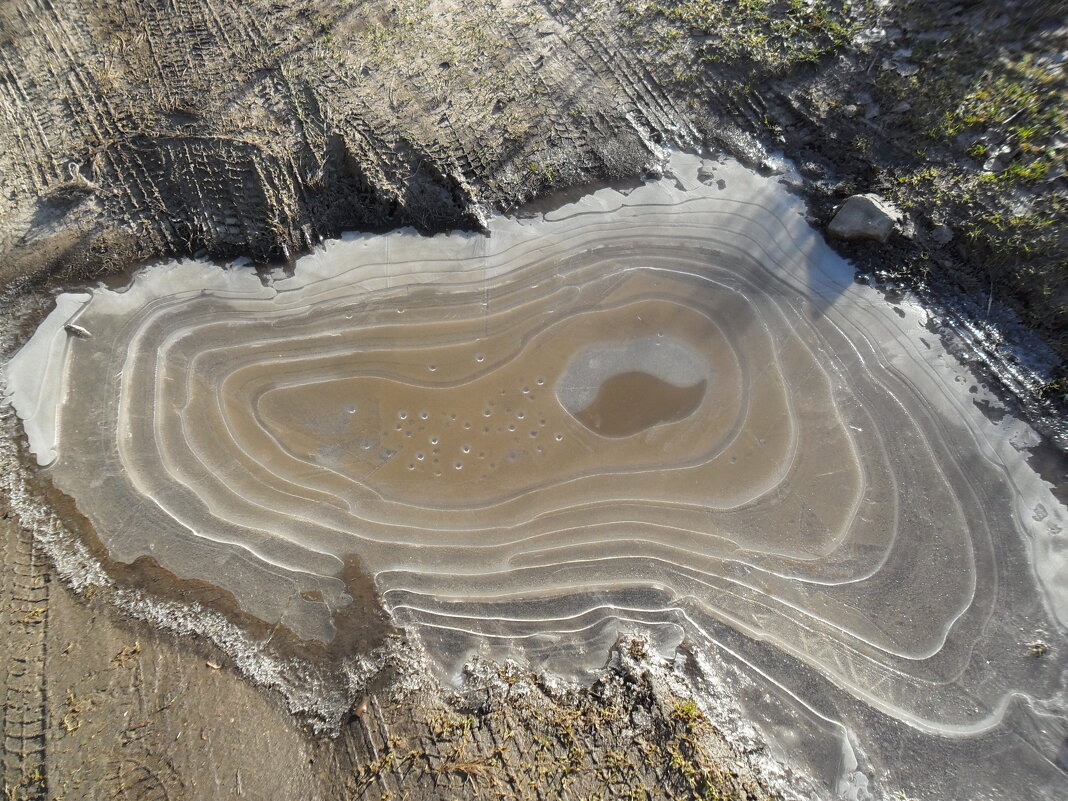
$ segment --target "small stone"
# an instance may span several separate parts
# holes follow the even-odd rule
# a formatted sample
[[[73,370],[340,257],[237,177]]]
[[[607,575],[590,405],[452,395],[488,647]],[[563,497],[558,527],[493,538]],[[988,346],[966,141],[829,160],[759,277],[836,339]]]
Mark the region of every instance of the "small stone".
[[[931,234],[931,239],[939,245],[947,245],[953,238],[953,232],[946,224],[939,224],[932,229]]]
[[[1049,645],[1045,642],[1041,640],[1037,640],[1026,644],[1026,647],[1031,655],[1035,657],[1042,657],[1049,653]]]
[[[354,713],[357,718],[362,718],[366,716],[369,709],[369,696],[364,695],[354,709]]]
[[[1013,150],[1008,144],[1003,144],[989,149],[987,153],[987,158],[983,165],[983,171],[994,173],[1005,171],[1011,161]]]
[[[830,235],[844,239],[867,239],[885,242],[902,218],[901,213],[892,205],[875,194],[862,194],[849,197],[840,207],[829,225],[827,230]]]

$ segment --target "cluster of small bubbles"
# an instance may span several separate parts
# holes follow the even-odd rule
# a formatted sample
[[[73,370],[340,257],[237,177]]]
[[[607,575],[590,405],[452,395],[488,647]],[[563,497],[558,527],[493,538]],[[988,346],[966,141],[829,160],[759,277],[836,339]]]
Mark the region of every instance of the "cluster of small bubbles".
[[[485,401],[482,413],[486,425],[480,427],[482,435],[495,435],[505,437],[517,447],[521,441],[523,430],[534,441],[529,452],[514,447],[500,455],[506,463],[518,463],[527,455],[549,453],[548,443],[538,443],[541,432],[548,424],[548,416],[543,409],[525,404],[520,408],[511,404],[524,398],[532,402],[536,395],[535,387],[546,386],[546,378],[539,376],[522,383],[514,384],[499,389],[499,394],[495,394]],[[407,429],[399,423],[392,428],[397,432],[403,432],[408,439],[414,431],[426,437],[431,450],[415,454],[413,461],[405,463],[408,470],[416,470],[420,463],[450,465],[457,471],[471,468],[464,457],[478,458],[490,477],[499,464],[489,461],[492,457],[492,448],[488,455],[486,450],[474,451],[470,442],[450,443],[446,446],[436,447],[447,438],[430,432],[438,425],[444,425],[447,430],[452,422],[457,422],[466,431],[473,431],[475,427],[471,420],[462,420],[453,412],[431,408],[414,412],[403,410],[396,413],[400,421],[410,420],[409,413],[416,422]],[[489,425],[495,411],[501,411],[499,425]],[[429,421],[432,416],[437,420],[436,426],[419,425],[418,421]],[[564,440],[565,433],[557,432],[551,434],[558,443]],[[520,422],[529,419],[528,428],[524,429]],[[351,412],[357,408],[354,404],[345,408]],[[449,460],[449,452],[453,447],[452,460]],[[443,475],[439,469],[433,476]],[[427,366],[432,372],[435,364]],[[444,454],[437,458],[444,448]]]

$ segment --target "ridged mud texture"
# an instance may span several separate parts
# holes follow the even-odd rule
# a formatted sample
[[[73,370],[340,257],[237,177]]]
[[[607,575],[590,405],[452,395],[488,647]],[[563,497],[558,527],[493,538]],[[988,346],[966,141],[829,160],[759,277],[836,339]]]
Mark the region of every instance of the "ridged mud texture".
[[[633,114],[661,129],[674,127],[679,116],[662,91],[631,66],[614,64],[597,32],[583,30],[571,12],[552,18],[541,4],[530,2],[283,3],[188,0],[173,4],[26,1],[0,10],[0,170],[6,185],[0,201],[0,243],[5,249],[26,232],[51,241],[61,221],[64,231],[54,242],[59,262],[64,243],[87,248],[79,234],[89,232],[92,270],[108,270],[135,258],[205,249],[210,255],[284,258],[308,248],[326,232],[409,223],[428,230],[479,226],[479,203],[515,202],[541,184],[633,173],[651,158]],[[4,263],[2,275],[8,279],[26,265]],[[35,270],[47,269],[50,260],[37,251]]]

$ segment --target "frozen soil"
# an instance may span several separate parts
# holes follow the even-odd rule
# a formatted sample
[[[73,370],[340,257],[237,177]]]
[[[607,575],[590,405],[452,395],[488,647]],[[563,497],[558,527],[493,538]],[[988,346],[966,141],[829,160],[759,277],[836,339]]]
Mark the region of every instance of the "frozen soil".
[[[32,547],[30,533],[6,512],[2,521],[5,573],[0,654],[4,670],[4,790],[6,799],[346,799],[660,799],[733,799],[753,801],[782,797],[764,784],[758,745],[725,736],[689,695],[685,678],[647,654],[642,639],[622,641],[595,682],[585,689],[556,684],[512,665],[474,663],[459,693],[447,693],[401,648],[372,675],[352,712],[331,735],[316,735],[271,695],[251,684],[213,645],[194,637],[178,639],[149,625],[116,616],[112,608],[92,597],[77,596],[61,582],[52,582],[44,558]]]
[[[842,199],[857,192],[878,192],[906,211],[906,224],[888,243],[838,243],[867,278],[920,293],[938,310],[938,328],[1054,434],[1068,394],[1068,265],[1066,261],[1065,22],[1063,3],[1006,3],[658,0],[563,2],[552,0],[327,0],[143,3],[132,0],[13,0],[0,7],[0,275],[6,289],[48,287],[118,274],[146,260],[184,253],[283,262],[343,229],[480,227],[486,213],[578,185],[659,170],[664,145],[721,149],[766,170],[780,170],[776,150],[794,161],[816,225],[825,225]],[[247,798],[556,797],[563,781],[577,797],[761,798],[767,793],[736,751],[690,703],[623,654],[593,689],[561,694],[504,667],[483,697],[452,698],[424,687],[398,696],[388,671],[375,678],[364,714],[352,716],[337,739],[312,737],[276,700],[245,683],[209,645],[154,632],[64,588],[26,531],[7,514],[3,522],[5,580],[0,601],[5,790],[9,798]]]

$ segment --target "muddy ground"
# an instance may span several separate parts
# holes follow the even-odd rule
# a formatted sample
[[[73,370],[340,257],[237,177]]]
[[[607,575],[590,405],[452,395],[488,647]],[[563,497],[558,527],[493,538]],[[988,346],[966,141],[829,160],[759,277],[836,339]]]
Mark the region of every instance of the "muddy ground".
[[[906,285],[942,310],[947,337],[964,332],[961,356],[986,369],[1050,431],[1063,416],[1068,388],[1068,263],[1066,259],[1066,9],[1063,3],[1022,1],[1005,3],[656,0],[561,2],[554,0],[244,0],[229,4],[211,0],[9,0],[0,11],[0,283],[28,291],[115,274],[145,260],[180,254],[285,262],[342,229],[480,227],[485,215],[575,185],[657,171],[663,145],[724,150],[765,170],[778,170],[774,150],[795,161],[817,225],[825,225],[842,199],[856,192],[878,192],[903,209],[907,221],[888,243],[838,243],[874,281]],[[337,740],[313,739],[269,696],[242,682],[207,644],[177,640],[124,620],[63,588],[20,526],[6,518],[0,652],[4,665],[4,786],[9,798],[247,798],[558,797],[557,784],[574,776],[573,797],[714,797],[711,786],[734,787],[739,797],[761,797],[755,778],[723,776],[713,765],[735,764],[729,748],[688,707],[626,671],[615,674],[622,691],[599,689],[567,700],[532,691],[536,707],[466,708],[434,694],[394,705],[383,688]],[[1053,348],[1043,359],[1032,334]]]
[[[695,705],[648,671],[642,641],[623,643],[612,667],[589,689],[558,688],[518,668],[488,665],[468,679],[464,696],[443,693],[436,683],[399,680],[392,665],[375,676],[336,736],[316,736],[273,695],[249,683],[216,648],[195,638],[178,639],[145,624],[116,616],[113,608],[73,593],[52,577],[30,534],[7,511],[1,522],[5,571],[0,613],[0,664],[4,677],[4,799],[129,799],[135,801],[218,799],[485,799],[732,799],[758,801],[774,797],[747,761],[743,744],[728,742]]]

